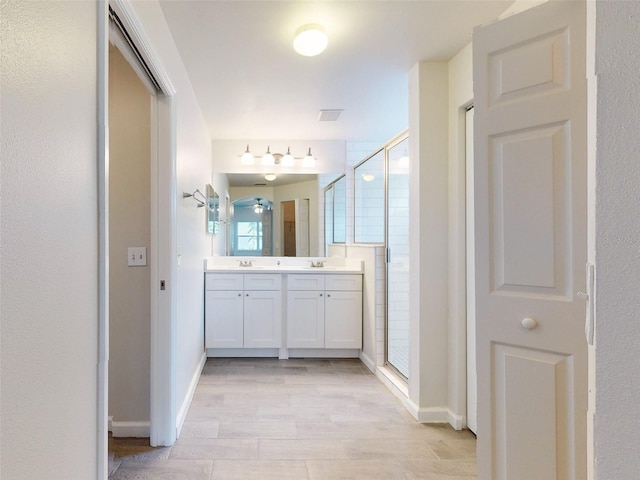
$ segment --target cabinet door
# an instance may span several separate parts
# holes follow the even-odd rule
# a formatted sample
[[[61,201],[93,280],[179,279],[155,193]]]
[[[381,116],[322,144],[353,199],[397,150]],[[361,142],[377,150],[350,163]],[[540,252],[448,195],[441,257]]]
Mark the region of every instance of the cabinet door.
[[[290,291],[287,292],[287,347],[292,348],[324,348],[324,318],[325,314],[324,291]]]
[[[279,348],[281,344],[282,333],[281,331],[282,301],[281,303],[282,293],[279,291],[244,291],[244,348]]]
[[[243,346],[243,297],[241,291],[232,291],[225,290],[221,291],[206,291],[205,296],[205,348],[238,348]]]
[[[354,291],[327,291],[325,295],[325,348],[347,348],[351,349],[356,348],[360,349],[362,346],[362,293]]]

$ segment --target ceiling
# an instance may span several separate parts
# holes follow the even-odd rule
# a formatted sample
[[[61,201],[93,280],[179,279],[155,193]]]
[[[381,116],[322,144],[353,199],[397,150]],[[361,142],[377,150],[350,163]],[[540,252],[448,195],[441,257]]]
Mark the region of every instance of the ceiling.
[[[249,173],[233,174],[229,173],[227,176],[230,186],[235,187],[252,187],[256,186],[277,187],[302,182],[317,180],[317,174],[277,174],[277,178],[273,181],[266,181],[263,174],[258,173],[254,174]]]
[[[470,41],[473,27],[496,19],[513,1],[509,0],[436,1],[426,0],[400,1],[286,1],[160,0],[164,14],[186,68],[213,139],[340,139],[344,140],[389,139],[408,126],[408,71],[420,60],[438,61],[450,59]],[[295,31],[306,23],[320,23],[329,35],[329,45],[326,51],[315,57],[303,57],[294,52],[292,44]],[[318,122],[320,109],[344,109],[337,122]]]

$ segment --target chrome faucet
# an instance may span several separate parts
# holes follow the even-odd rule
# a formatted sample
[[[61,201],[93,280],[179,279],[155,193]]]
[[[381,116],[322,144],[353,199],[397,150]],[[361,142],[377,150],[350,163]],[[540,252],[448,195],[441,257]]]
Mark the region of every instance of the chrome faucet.
[[[239,262],[239,266],[242,267],[251,267],[252,265],[252,261],[250,260],[240,260]]]
[[[324,261],[322,260],[316,260],[315,263],[312,259],[310,262],[312,268],[313,267],[319,268],[324,267]]]

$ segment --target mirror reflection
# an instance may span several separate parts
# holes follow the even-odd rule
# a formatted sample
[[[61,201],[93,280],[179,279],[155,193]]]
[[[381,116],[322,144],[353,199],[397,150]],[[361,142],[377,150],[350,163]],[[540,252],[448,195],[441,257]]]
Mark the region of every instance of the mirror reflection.
[[[241,256],[298,256],[303,257],[324,255],[324,225],[321,221],[324,201],[324,187],[341,175],[339,174],[277,174],[268,181],[265,174],[227,174],[231,204],[230,220],[230,255]]]

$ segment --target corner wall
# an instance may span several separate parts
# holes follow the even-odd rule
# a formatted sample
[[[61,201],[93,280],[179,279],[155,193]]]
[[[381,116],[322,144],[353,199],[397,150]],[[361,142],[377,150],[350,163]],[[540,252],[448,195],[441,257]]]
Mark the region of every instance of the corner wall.
[[[409,149],[411,162],[410,169],[410,205],[418,207],[417,213],[412,212],[409,248],[411,261],[410,274],[410,320],[409,403],[411,412],[418,420],[426,422],[445,422],[449,421],[448,396],[448,257],[448,168],[448,65],[444,62],[421,62],[412,68],[409,74]]]
[[[98,291],[98,243],[97,44],[98,6],[93,2],[3,2],[0,6],[0,100],[1,104],[0,133],[1,228],[0,286],[1,321],[0,326],[0,451],[0,478],[15,480],[45,479],[57,472],[70,479],[89,479],[97,477]]]

